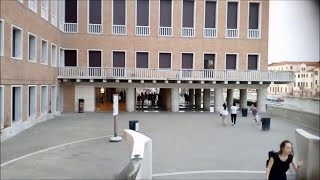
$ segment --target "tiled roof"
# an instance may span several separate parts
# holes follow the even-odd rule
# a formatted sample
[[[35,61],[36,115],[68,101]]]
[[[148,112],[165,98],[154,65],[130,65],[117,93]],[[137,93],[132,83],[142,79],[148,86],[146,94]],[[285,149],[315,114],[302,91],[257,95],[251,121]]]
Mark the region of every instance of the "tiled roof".
[[[314,66],[319,67],[320,65],[320,61],[317,62],[313,61],[283,61],[281,62],[274,63],[267,65],[269,66],[273,66],[288,65],[295,65],[306,64],[308,66]]]

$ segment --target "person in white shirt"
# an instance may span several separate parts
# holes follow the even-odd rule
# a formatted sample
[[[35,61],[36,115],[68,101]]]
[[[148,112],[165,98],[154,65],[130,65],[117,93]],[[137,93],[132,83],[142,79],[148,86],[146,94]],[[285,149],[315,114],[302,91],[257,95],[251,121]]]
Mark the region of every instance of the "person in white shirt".
[[[236,103],[233,103],[233,106],[230,107],[231,113],[231,119],[232,125],[233,127],[236,123],[237,114],[238,108],[236,105]]]
[[[227,105],[224,103],[222,109],[221,107],[220,115],[222,118],[222,123],[225,127],[226,125],[226,116],[229,114],[227,109]]]

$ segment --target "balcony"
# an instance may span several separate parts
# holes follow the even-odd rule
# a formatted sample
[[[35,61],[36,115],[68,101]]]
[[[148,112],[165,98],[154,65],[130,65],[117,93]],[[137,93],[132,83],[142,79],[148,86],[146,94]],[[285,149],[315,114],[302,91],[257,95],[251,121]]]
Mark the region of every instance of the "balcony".
[[[229,38],[238,38],[239,36],[239,30],[237,29],[227,29],[226,32],[226,37]]]
[[[135,31],[136,35],[143,36],[149,36],[150,34],[150,27],[148,26],[136,26],[136,33]]]
[[[144,80],[180,80],[193,81],[191,80],[200,81],[255,81],[278,82],[294,82],[294,73],[289,71],[264,71],[240,70],[236,71],[232,70],[210,70],[206,69],[204,70],[182,69],[149,69],[127,68],[99,68],[77,67],[59,67],[58,78],[61,79],[111,79]]]
[[[203,37],[208,38],[216,38],[217,37],[217,33],[216,28],[204,28],[203,33]]]
[[[88,24],[88,33],[97,34],[101,34],[102,32],[102,25],[100,24]]]
[[[126,35],[127,32],[126,31],[127,28],[126,25],[112,25],[112,34],[117,35]]]
[[[260,39],[260,30],[258,29],[248,29],[248,38],[253,39]]]
[[[194,37],[195,35],[195,29],[193,28],[182,27],[182,31],[181,34],[182,32],[181,36],[184,37]]]
[[[78,24],[76,23],[65,23],[61,22],[60,24],[61,30],[62,31],[66,33],[77,33],[78,31]]]
[[[172,27],[159,27],[159,36],[172,36]]]

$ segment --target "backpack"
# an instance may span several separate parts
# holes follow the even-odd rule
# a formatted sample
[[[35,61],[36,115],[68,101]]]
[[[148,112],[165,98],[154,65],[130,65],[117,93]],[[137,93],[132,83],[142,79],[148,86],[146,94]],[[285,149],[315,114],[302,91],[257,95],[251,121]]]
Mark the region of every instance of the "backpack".
[[[272,151],[269,151],[268,154],[268,159],[266,161],[266,167],[267,169],[269,162],[271,156],[272,158],[272,155],[276,152]]]

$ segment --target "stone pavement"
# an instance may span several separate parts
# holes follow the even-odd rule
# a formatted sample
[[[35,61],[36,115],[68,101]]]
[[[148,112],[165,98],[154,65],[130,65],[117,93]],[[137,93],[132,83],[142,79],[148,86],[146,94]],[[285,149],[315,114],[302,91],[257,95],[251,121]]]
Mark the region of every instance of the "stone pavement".
[[[280,142],[285,139],[291,140],[295,144],[295,128],[301,128],[319,136],[319,131],[312,130],[279,118],[272,117],[270,132],[261,131],[261,127],[254,124],[251,115],[247,117],[238,117],[236,126],[222,126],[219,114],[207,112],[183,112],[178,113],[160,112],[151,112],[147,113],[121,113],[118,117],[118,125],[119,133],[122,133],[122,129],[128,128],[128,120],[140,120],[140,132],[150,137],[153,141],[153,179],[263,179],[268,150],[278,150]],[[109,137],[113,135],[113,120],[112,113],[88,113],[78,114],[64,114],[51,120],[36,125],[1,144],[1,179],[111,179],[125,167],[129,160],[129,152],[125,141],[114,143],[109,142]],[[41,150],[45,151],[38,153],[30,154]],[[15,159],[25,155],[29,155],[20,159]],[[289,175],[289,179],[294,178],[294,175]],[[9,164],[9,160],[16,160]]]

